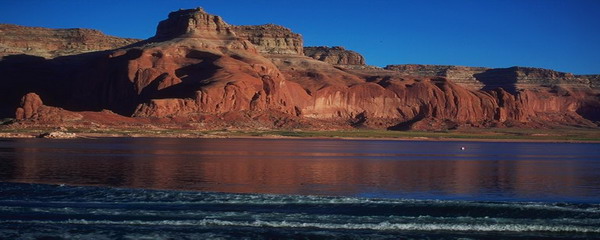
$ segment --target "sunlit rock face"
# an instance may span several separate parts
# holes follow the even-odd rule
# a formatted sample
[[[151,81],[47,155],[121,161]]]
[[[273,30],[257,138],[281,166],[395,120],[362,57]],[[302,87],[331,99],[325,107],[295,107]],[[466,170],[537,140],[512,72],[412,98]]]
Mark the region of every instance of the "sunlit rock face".
[[[348,50],[340,46],[330,47],[318,46],[320,47],[304,47],[304,53],[305,55],[315,59],[329,63],[335,65],[357,65],[361,66],[365,65],[365,61],[364,57],[360,54],[354,51]]]
[[[30,118],[29,105],[20,105],[21,98],[36,100],[27,93],[34,92],[49,106],[58,107],[63,111],[101,111],[106,109],[139,122],[202,122],[208,127],[221,121],[236,126],[256,126],[277,127],[338,128],[357,127],[387,129],[421,129],[425,130],[499,126],[544,127],[569,125],[595,127],[600,115],[599,110],[600,103],[597,76],[577,76],[545,69],[516,67],[496,69],[472,67],[425,65],[392,65],[382,68],[366,65],[363,55],[338,47],[303,47],[301,35],[281,26],[271,24],[252,26],[232,26],[220,18],[199,8],[171,12],[167,19],[159,23],[155,37],[126,46],[130,42],[118,40],[119,44],[107,46],[115,49],[50,59],[12,55],[4,57],[0,64],[3,85],[11,87],[0,89],[0,113],[6,117]],[[67,41],[82,42],[77,37]]]
[[[489,90],[500,87],[506,90],[511,90],[558,86],[574,88],[597,88],[597,75],[575,75],[568,73],[559,72],[547,69],[524,67],[496,68],[472,67],[445,65],[430,65],[405,64],[401,65],[387,65],[385,69],[396,71],[407,76],[413,76],[430,77],[435,76],[440,77],[444,77],[467,88],[476,90],[480,89]]]
[[[233,32],[232,27],[217,16],[211,15],[200,9],[176,11],[170,14],[168,19],[161,22],[158,27],[156,36],[145,42],[140,43],[137,47],[115,51],[102,60],[107,69],[97,72],[97,84],[113,80],[104,73],[118,71],[121,84],[109,85],[105,92],[109,94],[97,98],[109,101],[109,107],[116,102],[129,102],[134,106],[132,115],[138,117],[161,117],[207,113],[215,114],[236,111],[259,111],[272,110],[294,115],[296,110],[289,90],[294,90],[295,84],[286,82],[277,68],[267,59],[263,57],[252,43],[239,37]],[[129,92],[115,96],[112,87],[117,85],[125,87]],[[87,89],[83,92],[94,94],[98,92],[94,89]]]
[[[275,54],[296,55],[303,56],[303,39],[301,35],[293,32],[289,29],[282,26],[271,24],[267,24],[263,25],[233,26],[233,28],[237,35],[238,36],[249,41],[257,47],[260,53],[267,55]]]
[[[30,27],[8,24],[0,24],[0,58],[6,56],[21,54],[51,58],[62,56],[74,55],[83,53],[113,49],[133,44],[141,40],[136,39],[122,38],[106,35],[97,30],[77,28],[71,29],[53,29],[37,27]]]

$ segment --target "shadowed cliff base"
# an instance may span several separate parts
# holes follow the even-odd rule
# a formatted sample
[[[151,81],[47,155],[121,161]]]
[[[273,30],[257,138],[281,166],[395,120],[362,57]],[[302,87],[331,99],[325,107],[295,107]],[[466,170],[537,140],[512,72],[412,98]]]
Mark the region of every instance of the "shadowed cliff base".
[[[577,113],[586,119],[597,122],[600,126],[600,106],[597,102],[595,103],[585,104],[579,108],[577,109]]]
[[[14,117],[16,108],[19,107],[21,98],[26,94],[30,92],[35,92],[47,99],[47,103],[53,105],[67,105],[72,92],[72,85],[68,80],[67,76],[73,73],[71,66],[79,60],[69,61],[65,59],[52,59],[48,60],[41,57],[21,54],[19,55],[4,56],[0,62],[0,71],[2,74],[1,82],[4,87],[0,88],[0,117],[5,118]]]

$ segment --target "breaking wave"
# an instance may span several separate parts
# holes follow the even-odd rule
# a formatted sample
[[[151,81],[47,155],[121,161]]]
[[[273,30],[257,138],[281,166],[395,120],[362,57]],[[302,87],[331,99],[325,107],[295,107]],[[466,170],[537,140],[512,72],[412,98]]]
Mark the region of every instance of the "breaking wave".
[[[184,237],[221,238],[323,238],[338,237],[354,239],[429,238],[467,239],[485,236],[499,236],[505,238],[554,238],[559,239],[600,238],[600,205],[585,203],[495,202],[393,199],[255,194],[240,194],[90,187],[63,186],[36,184],[0,183],[0,238],[7,239],[24,237],[29,238],[51,237],[60,238],[85,238],[102,236],[110,238],[144,237],[157,238]]]

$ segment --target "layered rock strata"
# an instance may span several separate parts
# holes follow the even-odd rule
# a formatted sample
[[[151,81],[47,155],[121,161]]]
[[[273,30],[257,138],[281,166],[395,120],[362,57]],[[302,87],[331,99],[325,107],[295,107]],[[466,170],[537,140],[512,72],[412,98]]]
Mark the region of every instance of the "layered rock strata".
[[[395,71],[407,76],[432,77],[444,77],[456,83],[469,88],[470,89],[481,89],[485,85],[474,76],[490,69],[489,68],[477,67],[470,67],[447,65],[429,65],[407,64],[403,65],[389,65],[383,68],[385,69]]]
[[[304,54],[309,57],[328,63],[335,65],[357,65],[361,66],[365,65],[365,60],[363,56],[355,51],[347,50],[345,48],[338,46],[330,47],[321,46],[317,47],[304,47]]]
[[[476,90],[479,89],[489,90],[500,87],[510,91],[514,93],[517,89],[533,89],[541,87],[545,87],[560,86],[574,88],[597,88],[597,87],[592,77],[576,76],[570,73],[559,72],[547,69],[524,67],[496,68],[471,67],[444,65],[428,65],[406,64],[404,65],[388,65],[384,69],[396,71],[407,76],[416,76],[429,77],[433,76],[444,77],[452,81],[468,88]]]
[[[53,29],[37,27],[28,27],[9,24],[0,24],[0,57],[11,55],[22,54],[51,58],[97,51],[108,50],[126,46],[141,41],[137,39],[121,38],[106,35],[99,31],[90,29],[74,28],[76,29]]]
[[[590,87],[593,88],[600,88],[600,75],[575,75],[576,78],[582,79],[585,81],[589,82]]]
[[[263,25],[234,26],[233,29],[240,38],[248,40],[258,48],[259,52],[265,55],[279,54],[292,55],[296,55],[303,56],[303,40],[301,35],[293,32],[289,29],[282,26],[271,24],[266,24]]]

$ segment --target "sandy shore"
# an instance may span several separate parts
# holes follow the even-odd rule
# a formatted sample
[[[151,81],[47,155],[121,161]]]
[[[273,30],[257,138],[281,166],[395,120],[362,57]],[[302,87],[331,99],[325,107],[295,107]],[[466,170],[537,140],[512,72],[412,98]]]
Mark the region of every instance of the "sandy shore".
[[[512,138],[505,136],[500,137],[489,134],[482,134],[464,133],[466,137],[453,137],[451,133],[446,136],[439,134],[433,137],[429,136],[396,136],[392,137],[378,136],[367,137],[355,136],[324,136],[332,132],[324,132],[322,136],[318,136],[319,131],[310,133],[317,133],[317,136],[289,136],[274,134],[262,134],[262,132],[230,132],[200,133],[139,133],[123,131],[114,133],[74,132],[64,131],[56,137],[45,137],[56,139],[83,139],[106,138],[208,138],[257,139],[328,139],[351,140],[375,140],[398,141],[458,141],[467,142],[471,141],[482,142],[531,142],[554,143],[562,142],[563,143],[600,143],[600,140],[590,140],[570,139],[560,135],[552,136],[549,138],[535,138],[540,136],[532,135],[523,137],[523,136]],[[10,139],[13,138],[39,138],[42,133],[38,132],[0,132],[0,138]],[[301,130],[297,133],[303,133]],[[254,134],[260,133],[260,136]],[[423,132],[424,135],[428,132]],[[48,134],[49,132],[43,133]]]

